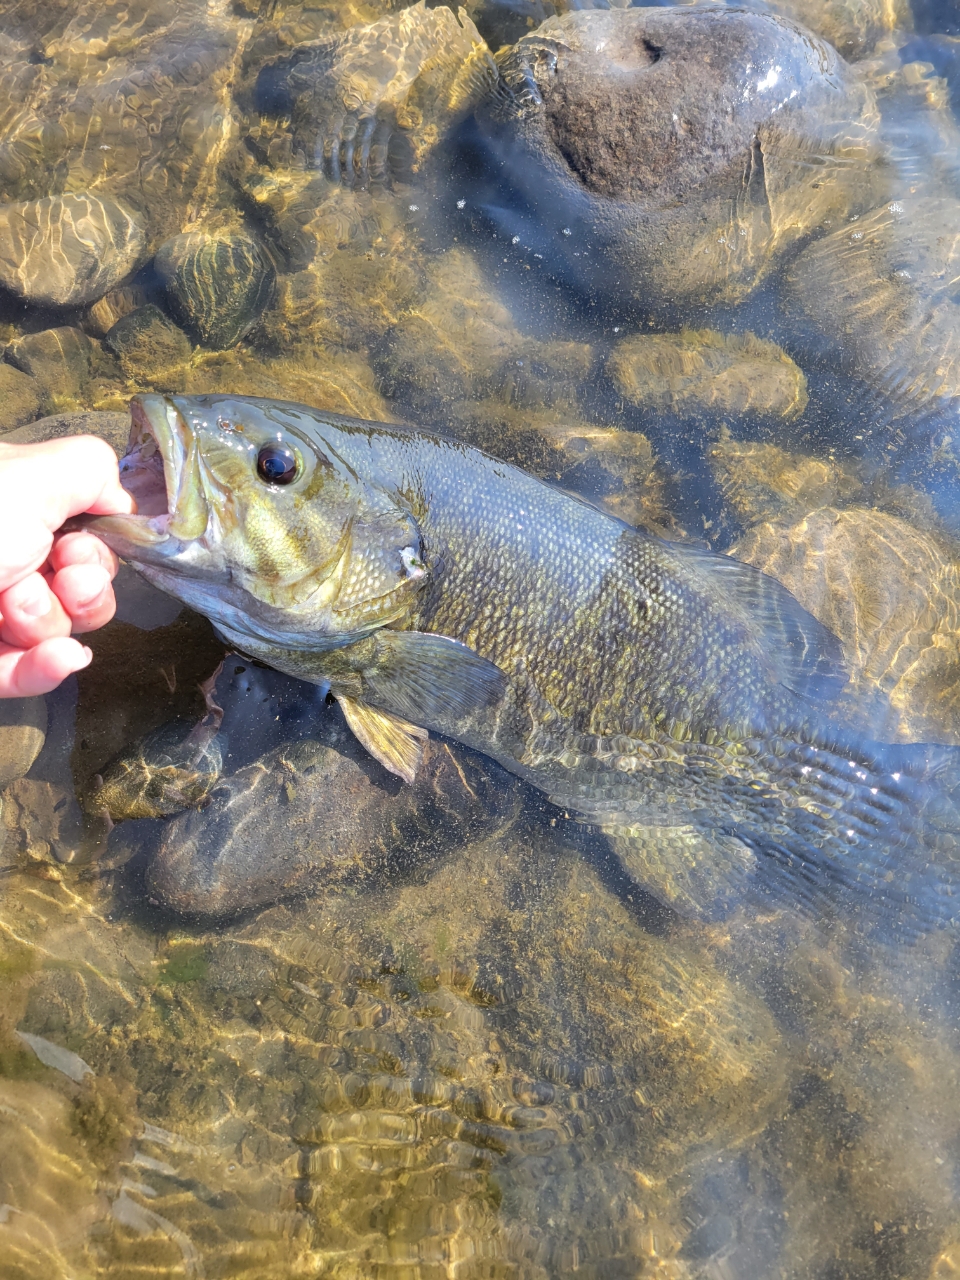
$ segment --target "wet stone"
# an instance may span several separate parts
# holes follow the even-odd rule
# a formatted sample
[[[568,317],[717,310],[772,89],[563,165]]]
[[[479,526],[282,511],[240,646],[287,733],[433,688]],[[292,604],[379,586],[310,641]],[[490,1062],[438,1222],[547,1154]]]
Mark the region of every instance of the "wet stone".
[[[131,285],[112,290],[97,301],[90,308],[85,321],[87,329],[99,337],[103,337],[119,319],[140,307],[144,306],[149,300],[146,291],[138,285]]]
[[[818,507],[841,506],[864,498],[864,484],[854,468],[837,461],[789,452],[776,445],[764,442],[745,442],[734,439],[728,429],[722,428],[718,438],[707,450],[708,462],[725,499],[746,527],[763,520],[796,520]]]
[[[45,739],[47,724],[47,710],[45,700],[41,697],[0,700],[0,789],[26,775],[41,749]]]
[[[185,367],[193,354],[188,336],[156,306],[148,304],[129,313],[116,322],[103,339],[106,347],[117,356],[126,377],[139,383],[146,383],[160,390],[184,390]]]
[[[264,358],[258,353],[238,347],[226,352],[197,353],[186,375],[186,390],[193,395],[221,391],[226,394],[272,397],[309,405],[319,409],[369,420],[384,421],[397,420],[381,394],[374,372],[363,356],[354,351],[318,343],[300,347],[292,353]]]
[[[82,330],[71,326],[63,326],[27,335],[10,344],[5,355],[7,361],[34,378],[43,395],[44,405],[48,410],[60,407],[73,407],[82,396],[90,379],[91,367],[97,353],[94,343]]]
[[[130,419],[127,413],[104,411],[80,411],[51,414],[6,433],[3,438],[6,443],[32,443],[83,434],[93,434],[108,442],[120,456],[125,453],[130,431]],[[0,380],[4,366],[0,363]]]
[[[257,243],[245,235],[192,232],[177,236],[165,242],[156,255],[155,266],[166,287],[171,304],[178,316],[203,345],[216,350],[233,347],[258,321],[271,296],[274,283],[274,270]]]
[[[786,585],[841,637],[862,686],[877,685],[889,698],[895,715],[885,731],[904,740],[960,741],[960,653],[956,641],[960,601],[960,549],[921,532],[897,516],[858,506],[840,512],[828,507],[807,516],[783,536],[778,554],[769,543],[767,526],[756,525],[742,545],[745,558],[765,558],[765,570],[783,576]]]
[[[448,410],[453,402],[489,396],[525,409],[576,405],[578,384],[589,374],[593,364],[593,349],[586,343],[559,340],[542,341],[519,332],[508,308],[483,276],[473,255],[456,247],[433,260],[427,268],[428,282],[421,300],[400,317],[379,352],[377,367],[387,391],[419,410]]]
[[[848,61],[855,61],[874,52],[885,38],[895,31],[909,31],[913,24],[911,6],[903,0],[815,0],[775,0],[771,7],[777,12],[807,27],[834,46]]]
[[[563,486],[590,498],[612,514],[628,523],[669,536],[677,536],[678,529],[669,509],[667,480],[655,457],[650,441],[641,433],[583,423],[555,420],[540,427],[547,438],[559,445],[565,455],[566,466],[560,477]]]
[[[360,191],[328,187],[326,196],[317,202],[313,194],[314,182],[300,187],[292,184],[287,212],[310,238],[313,259],[306,268],[278,277],[275,305],[265,317],[264,330],[269,343],[284,351],[318,342],[360,350],[384,336],[422,298],[425,284],[420,240],[398,200],[380,191]]]
[[[117,284],[137,266],[144,256],[145,236],[132,214],[113,200],[88,194],[71,194],[0,206],[0,283],[29,302],[64,306],[93,301]]]
[[[201,805],[219,778],[222,765],[220,749],[212,734],[203,733],[202,726],[175,723],[148,734],[128,752],[106,766],[83,798],[85,811],[92,814],[107,812],[113,821],[167,816]]]
[[[41,411],[41,390],[36,381],[7,363],[0,361],[0,432],[5,433],[33,420]]]
[[[23,865],[47,865],[71,862],[82,846],[84,837],[84,824],[81,811],[72,790],[55,782],[22,777],[9,785],[4,792],[0,823],[6,834],[5,857],[13,856]]]
[[[640,408],[684,414],[700,412],[751,415],[788,420],[801,414],[807,403],[806,379],[801,369],[776,344],[747,333],[742,335],[688,330],[678,334],[636,335],[620,342],[606,362],[606,372],[622,395]]]
[[[800,306],[830,343],[839,372],[854,370],[873,387],[881,390],[905,411],[939,405],[955,405],[960,397],[960,311],[955,293],[942,283],[955,277],[960,256],[960,208],[952,198],[898,199],[810,245],[789,268],[786,281],[787,298]]]
[[[350,187],[407,178],[419,170],[440,139],[497,83],[494,58],[464,10],[458,16],[446,6],[428,8],[421,2],[369,24],[355,26],[336,42],[306,43],[262,67],[253,93],[255,106],[264,117],[290,119],[286,157],[298,157],[311,168],[321,168],[330,179]],[[269,125],[249,137],[251,147],[272,152]]]
[[[500,58],[501,87],[478,112],[491,164],[506,187],[499,205],[527,204],[533,216],[520,221],[508,212],[497,227],[542,254],[551,271],[592,294],[632,300],[650,314],[680,319],[684,303],[737,302],[752,290],[793,242],[834,218],[867,210],[875,197],[869,161],[878,118],[874,97],[831,48],[802,29],[771,15],[711,6],[585,10],[550,18]],[[757,81],[754,69],[769,66],[772,76]]]
[[[843,642],[845,657],[853,672],[854,688],[845,696],[869,708],[871,692],[880,691],[889,702],[889,712],[880,706],[876,737],[887,740],[960,742],[960,545],[947,546],[896,516],[858,505],[841,510],[828,506],[810,512],[792,524],[788,520],[757,523],[732,552],[780,581]]]

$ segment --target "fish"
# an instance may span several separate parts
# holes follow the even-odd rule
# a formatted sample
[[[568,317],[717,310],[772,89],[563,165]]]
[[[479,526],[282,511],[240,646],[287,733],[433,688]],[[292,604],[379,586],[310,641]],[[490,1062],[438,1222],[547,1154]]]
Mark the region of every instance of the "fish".
[[[238,653],[316,685],[336,699],[358,741],[390,771],[412,782],[430,733],[453,739],[492,758],[576,819],[603,831],[633,879],[683,915],[720,919],[746,898],[790,900],[806,911],[861,911],[865,920],[910,936],[955,921],[960,815],[952,793],[960,752],[946,745],[877,743],[833,711],[846,679],[840,643],[775,580],[731,557],[690,544],[665,541],[454,438],[409,426],[360,421],[285,402],[245,397],[142,394],[131,402],[131,434],[120,477],[137,501],[137,515],[84,517],[84,524],[156,586],[205,615]]]

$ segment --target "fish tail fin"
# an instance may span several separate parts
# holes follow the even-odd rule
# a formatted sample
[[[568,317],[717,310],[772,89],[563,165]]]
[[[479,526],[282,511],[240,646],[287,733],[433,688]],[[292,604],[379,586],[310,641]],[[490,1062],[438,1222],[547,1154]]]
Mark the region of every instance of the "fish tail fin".
[[[960,748],[935,745],[862,743],[854,748],[815,743],[794,747],[785,758],[779,781],[795,783],[795,803],[774,813],[770,822],[739,821],[717,832],[736,839],[757,855],[756,887],[762,892],[779,896],[786,889],[794,900],[820,911],[830,903],[845,916],[893,938],[909,940],[940,927],[960,921]]]
[[[717,920],[744,901],[797,907],[819,915],[838,916],[872,935],[907,941],[942,926],[960,923],[960,748],[925,744],[834,744],[824,737],[805,741],[783,739],[752,743],[753,766],[747,778],[729,771],[702,769],[701,807],[651,806],[649,799],[630,794],[626,782],[598,789],[595,799],[577,806],[604,829],[628,874],[682,914]]]

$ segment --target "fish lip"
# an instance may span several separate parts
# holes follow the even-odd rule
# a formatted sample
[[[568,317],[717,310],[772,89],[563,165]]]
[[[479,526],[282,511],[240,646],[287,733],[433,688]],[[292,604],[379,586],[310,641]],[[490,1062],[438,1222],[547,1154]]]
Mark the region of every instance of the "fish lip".
[[[194,435],[171,399],[158,394],[147,393],[135,396],[130,403],[131,424],[125,459],[148,438],[153,439],[161,458],[167,511],[156,516],[129,515],[105,516],[83,519],[83,527],[97,534],[120,555],[138,560],[150,555],[165,559],[179,551],[182,544],[170,527],[176,517],[179,494],[185,479],[185,462]]]

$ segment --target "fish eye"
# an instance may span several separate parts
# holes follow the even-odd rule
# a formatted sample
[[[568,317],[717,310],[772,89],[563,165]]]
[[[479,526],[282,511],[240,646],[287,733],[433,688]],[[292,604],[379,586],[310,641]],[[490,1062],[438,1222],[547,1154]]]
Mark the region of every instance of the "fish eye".
[[[290,483],[296,478],[298,471],[298,461],[294,452],[289,448],[281,444],[271,443],[262,447],[257,456],[257,473],[262,480],[273,485],[285,485]]]

